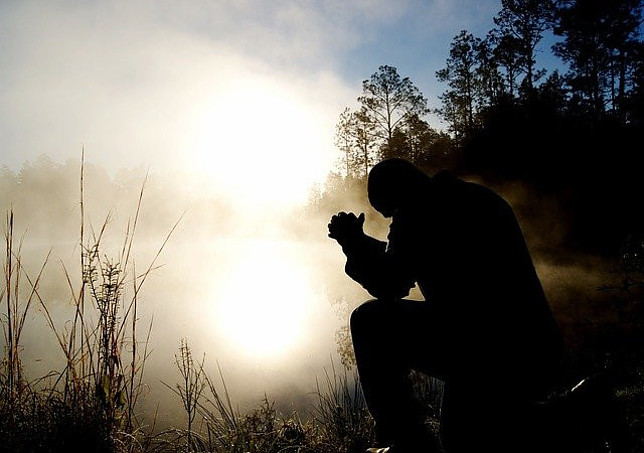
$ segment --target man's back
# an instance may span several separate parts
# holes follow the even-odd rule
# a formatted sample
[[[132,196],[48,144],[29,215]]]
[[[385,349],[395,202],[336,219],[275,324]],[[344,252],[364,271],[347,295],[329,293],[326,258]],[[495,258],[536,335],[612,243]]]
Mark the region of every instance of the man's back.
[[[432,188],[425,194],[420,194],[393,216],[389,237],[389,251],[399,255],[395,261],[406,262],[426,300],[440,306],[450,325],[450,335],[457,350],[454,354],[469,356],[468,368],[487,364],[507,378],[524,379],[526,373],[533,375],[558,360],[561,350],[561,338],[535,269],[518,222],[509,204],[494,192],[480,185],[459,180],[446,173],[442,173],[432,178]]]

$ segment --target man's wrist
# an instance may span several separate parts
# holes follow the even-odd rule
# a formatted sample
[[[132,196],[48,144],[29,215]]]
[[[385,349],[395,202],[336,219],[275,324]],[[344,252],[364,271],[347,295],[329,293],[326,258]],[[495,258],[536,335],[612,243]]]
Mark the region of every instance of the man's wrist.
[[[336,239],[342,248],[345,252],[361,248],[361,244],[363,243],[366,236],[363,231],[359,231],[348,235],[344,235],[343,237]]]

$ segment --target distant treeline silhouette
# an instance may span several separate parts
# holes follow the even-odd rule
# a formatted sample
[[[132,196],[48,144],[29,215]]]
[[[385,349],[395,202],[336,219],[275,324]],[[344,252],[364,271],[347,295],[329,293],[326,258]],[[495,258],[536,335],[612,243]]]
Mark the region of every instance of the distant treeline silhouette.
[[[348,177],[361,179],[372,165],[386,157],[403,157],[431,173],[446,167],[458,175],[474,177],[495,184],[520,181],[544,196],[557,198],[569,221],[565,242],[570,248],[613,255],[630,235],[640,234],[644,227],[644,211],[640,206],[644,192],[638,153],[643,136],[643,44],[640,31],[643,4],[638,0],[622,0],[611,2],[594,2],[583,0],[501,0],[501,10],[494,18],[495,27],[482,39],[463,29],[453,40],[445,67],[436,72],[437,79],[448,87],[439,98],[442,106],[433,110],[447,123],[447,132],[436,131],[422,118],[431,111],[425,98],[407,77],[401,78],[394,67],[384,65],[363,83],[356,110],[345,109],[336,128],[336,144],[343,154],[341,172]],[[546,33],[559,38],[551,48],[551,56],[559,59],[560,67],[549,74],[546,69],[537,67],[536,55]]]

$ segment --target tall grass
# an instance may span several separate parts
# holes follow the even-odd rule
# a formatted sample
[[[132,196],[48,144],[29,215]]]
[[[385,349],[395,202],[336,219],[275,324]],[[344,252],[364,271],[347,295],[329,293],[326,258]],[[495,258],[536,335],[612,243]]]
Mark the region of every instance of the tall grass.
[[[292,451],[307,451],[304,431],[308,429],[294,416],[283,418],[278,416],[273,405],[266,396],[254,411],[244,414],[233,407],[225,380],[218,366],[219,383],[210,377],[204,369],[205,356],[199,361],[195,361],[186,339],[181,339],[179,353],[175,355],[175,364],[179,374],[179,381],[174,386],[164,383],[180,400],[184,410],[186,423],[183,429],[175,428],[164,431],[155,437],[155,451],[169,451],[232,453],[261,452],[270,453]],[[194,423],[198,416],[198,424]]]
[[[1,319],[5,342],[0,371],[0,437],[5,451],[143,451],[146,436],[144,422],[137,418],[136,407],[142,391],[145,362],[149,355],[149,339],[152,326],[151,321],[141,339],[138,327],[139,297],[140,291],[177,224],[172,228],[149,265],[138,274],[132,258],[132,250],[146,182],[142,184],[134,217],[128,223],[121,250],[116,258],[110,258],[103,250],[102,240],[110,221],[109,214],[98,230],[86,226],[84,192],[84,162],[82,158],[80,172],[80,275],[73,277],[63,264],[62,268],[68,287],[73,310],[73,320],[58,325],[39,289],[39,283],[50,257],[49,252],[33,278],[22,261],[21,252],[24,235],[16,245],[13,210],[8,212],[5,227],[4,280],[0,292],[5,308]],[[26,379],[21,360],[21,337],[28,315],[37,303],[65,360],[64,368],[34,381]]]
[[[321,431],[320,436],[321,442],[325,447],[325,451],[364,452],[373,440],[373,423],[368,413],[365,400],[360,387],[357,373],[345,367],[338,371],[332,361],[330,371],[325,369],[323,383],[317,382],[315,416]]]
[[[158,452],[267,453],[299,452],[304,453],[363,453],[371,443],[373,435],[373,424],[369,415],[355,374],[347,371],[338,372],[333,364],[330,370],[325,371],[323,380],[317,384],[313,406],[313,413],[304,419],[298,413],[280,414],[274,409],[274,403],[264,396],[255,409],[247,413],[242,413],[234,407],[221,369],[217,365],[218,379],[214,379],[205,371],[205,356],[199,361],[195,361],[187,341],[182,338],[179,348],[179,353],[175,355],[175,364],[180,377],[175,385],[164,384],[181,400],[185,415],[185,429],[173,428],[154,436],[151,451]]]

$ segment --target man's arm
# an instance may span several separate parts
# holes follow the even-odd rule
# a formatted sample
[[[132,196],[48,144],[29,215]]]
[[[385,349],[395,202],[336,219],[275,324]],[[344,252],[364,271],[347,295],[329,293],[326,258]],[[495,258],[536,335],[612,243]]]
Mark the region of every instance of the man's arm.
[[[357,217],[352,213],[340,213],[331,219],[329,226],[329,237],[337,240],[347,258],[345,269],[346,274],[360,284],[373,296],[378,299],[397,299],[407,296],[415,283],[414,278],[407,272],[404,263],[398,261],[397,256],[387,251],[387,244],[365,234],[361,229],[364,222],[364,213]]]

